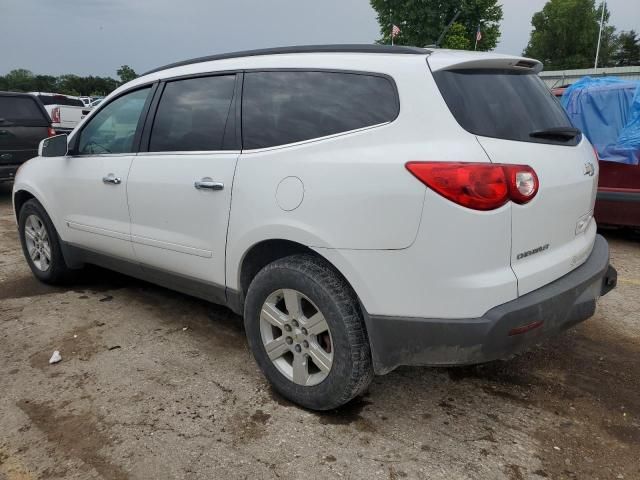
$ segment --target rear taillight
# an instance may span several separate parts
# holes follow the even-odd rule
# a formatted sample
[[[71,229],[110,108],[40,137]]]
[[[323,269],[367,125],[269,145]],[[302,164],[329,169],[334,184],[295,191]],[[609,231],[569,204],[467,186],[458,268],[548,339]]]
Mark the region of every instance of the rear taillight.
[[[54,107],[51,112],[51,116],[53,124],[54,123],[60,123],[60,108],[58,107]]]
[[[509,186],[510,200],[521,205],[527,203],[533,199],[537,193],[539,186],[539,180],[534,170],[530,167],[526,165],[505,165],[501,165],[507,176]]]
[[[405,167],[418,179],[437,193],[458,204],[471,209],[484,211],[496,209],[506,204],[510,200],[519,204],[524,204],[534,198],[538,190],[539,184],[535,171],[527,165],[516,165],[481,163],[425,162],[408,162]]]
[[[48,137],[51,137],[56,135],[56,131],[50,126],[48,128]]]

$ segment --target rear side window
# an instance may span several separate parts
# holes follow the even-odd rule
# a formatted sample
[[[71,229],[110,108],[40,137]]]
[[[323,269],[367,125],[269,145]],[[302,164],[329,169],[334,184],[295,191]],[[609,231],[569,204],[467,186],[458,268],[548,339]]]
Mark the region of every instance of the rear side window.
[[[482,136],[519,141],[568,145],[576,145],[580,139],[579,135],[567,141],[530,137],[531,132],[562,127],[572,127],[565,111],[537,74],[508,70],[478,69],[462,70],[438,71],[434,73],[435,80],[449,108],[460,125],[471,133]]]
[[[222,150],[235,86],[235,75],[205,77],[174,81],[167,83],[159,103],[151,133],[149,151],[195,151]]]
[[[243,119],[243,148],[248,149],[271,147],[321,137],[393,121],[399,113],[399,107],[395,87],[389,79],[381,76],[347,73],[311,71],[274,71],[246,73],[244,81],[242,113]]]
[[[37,104],[35,98],[16,96],[0,96],[0,124],[5,124],[15,123],[24,126],[48,126],[48,121]]]

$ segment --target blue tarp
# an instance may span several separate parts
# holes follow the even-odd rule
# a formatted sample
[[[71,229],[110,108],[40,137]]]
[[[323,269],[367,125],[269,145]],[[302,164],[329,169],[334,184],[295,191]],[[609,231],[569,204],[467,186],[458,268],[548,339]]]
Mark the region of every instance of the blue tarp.
[[[561,102],[574,126],[582,131],[596,148],[601,160],[612,161],[636,165],[640,163],[640,82],[623,80],[615,77],[592,78],[587,76],[567,88],[562,97]]]

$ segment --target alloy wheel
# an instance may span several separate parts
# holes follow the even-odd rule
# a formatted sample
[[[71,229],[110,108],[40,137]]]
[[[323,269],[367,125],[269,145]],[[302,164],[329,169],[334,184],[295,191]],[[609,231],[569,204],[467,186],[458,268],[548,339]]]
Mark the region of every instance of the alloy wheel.
[[[322,313],[309,298],[297,290],[289,289],[280,289],[269,295],[262,307],[260,314],[260,332],[265,351],[272,362],[285,377],[298,385],[311,386],[319,384],[328,376],[333,364],[333,344],[328,323]]]

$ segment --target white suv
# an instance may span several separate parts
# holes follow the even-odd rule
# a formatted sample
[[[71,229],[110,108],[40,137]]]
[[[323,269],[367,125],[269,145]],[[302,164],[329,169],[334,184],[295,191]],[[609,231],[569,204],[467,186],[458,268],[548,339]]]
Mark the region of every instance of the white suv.
[[[343,45],[261,50],[196,59],[155,70],[117,89],[67,137],[44,139],[39,156],[23,165],[15,179],[14,202],[24,254],[36,278],[56,284],[87,262],[100,265],[228,306],[244,318],[248,343],[262,371],[280,394],[310,409],[331,409],[348,401],[366,388],[375,373],[383,374],[401,365],[448,365],[477,363],[504,357],[593,315],[596,299],[616,285],[606,241],[599,236],[592,216],[599,168],[591,145],[568,121],[561,107],[537,76],[542,64],[534,60],[493,54],[400,47]]]

